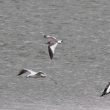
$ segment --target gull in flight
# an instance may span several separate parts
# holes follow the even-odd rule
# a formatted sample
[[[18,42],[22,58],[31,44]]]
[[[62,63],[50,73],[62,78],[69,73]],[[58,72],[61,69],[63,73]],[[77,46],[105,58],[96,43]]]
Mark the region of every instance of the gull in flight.
[[[28,78],[43,78],[47,77],[47,74],[41,71],[37,72],[34,71],[29,69],[21,69],[19,73],[16,75],[19,76],[25,73],[31,73],[26,76]],[[57,83],[52,77],[48,75],[48,78],[56,84],[57,84]]]
[[[64,41],[62,40],[57,40],[55,37],[47,35],[44,35],[44,38],[47,38],[48,42],[47,40],[48,48],[48,50],[50,58],[51,59],[52,59],[55,52],[55,50],[58,44],[60,44]]]
[[[106,95],[110,93],[110,81],[106,86],[104,90],[101,95],[102,96]]]
[[[41,72],[43,71],[36,72],[32,70],[28,69],[23,69],[19,72],[18,76],[19,76],[25,73],[31,73],[26,76],[28,79],[29,77],[34,78],[45,78],[47,76],[46,73]]]

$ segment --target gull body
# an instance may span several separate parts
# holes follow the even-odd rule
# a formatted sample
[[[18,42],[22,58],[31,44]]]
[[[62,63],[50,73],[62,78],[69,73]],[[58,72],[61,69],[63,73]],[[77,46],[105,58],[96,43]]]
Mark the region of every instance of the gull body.
[[[44,35],[44,38],[48,39],[47,40],[47,44],[55,44],[56,42],[60,44],[62,41],[63,40],[58,40],[53,36],[48,35]]]
[[[51,60],[52,59],[55,52],[55,50],[57,46],[57,45],[62,43],[62,40],[57,40],[55,37],[47,35],[44,35],[44,38],[47,38],[48,42],[47,41],[48,46],[48,50],[49,54]]]
[[[34,78],[38,78],[42,77],[43,78],[47,76],[46,73],[41,72],[43,71],[36,72],[32,70],[28,69],[23,69],[19,72],[18,76],[19,76],[25,73],[31,73],[26,76],[27,78],[31,77]]]
[[[102,96],[106,95],[110,93],[110,81],[106,86],[104,90],[101,95]]]

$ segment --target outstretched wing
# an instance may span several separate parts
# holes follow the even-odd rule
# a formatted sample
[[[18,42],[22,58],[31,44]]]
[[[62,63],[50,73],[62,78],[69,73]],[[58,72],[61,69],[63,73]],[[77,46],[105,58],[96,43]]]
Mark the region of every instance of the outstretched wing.
[[[27,72],[27,70],[25,69],[23,69],[19,72],[18,76],[23,74]]]
[[[55,45],[49,45],[48,48],[49,55],[51,59],[52,59],[55,52],[55,48],[57,47],[58,43],[53,44]]]
[[[51,60],[53,57],[53,53],[51,48],[49,47],[51,46],[48,46],[48,50],[50,58]]]
[[[48,35],[44,35],[44,38],[53,39],[57,39],[55,37]]]
[[[44,35],[44,38],[47,38],[47,44],[51,44],[57,42],[57,39],[55,37],[47,35]]]
[[[103,91],[101,96],[103,96],[110,93],[110,81],[109,84],[105,87],[104,91]]]

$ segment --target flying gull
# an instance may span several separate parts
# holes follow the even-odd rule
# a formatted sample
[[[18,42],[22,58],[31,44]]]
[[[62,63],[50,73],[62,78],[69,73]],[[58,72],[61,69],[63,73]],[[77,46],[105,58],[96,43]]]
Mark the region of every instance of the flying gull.
[[[26,76],[28,79],[29,77],[34,78],[41,78],[39,77],[44,78],[47,76],[46,73],[41,72],[43,71],[36,72],[32,70],[28,69],[23,69],[19,72],[18,76],[19,76],[25,73],[31,73]]]
[[[27,72],[27,73],[31,73],[26,76],[28,78],[43,78],[47,77],[47,74],[41,71],[37,72],[34,71],[29,69],[21,69],[21,70],[18,74],[17,76],[19,76]],[[56,84],[58,83],[52,78],[52,77],[48,75],[48,78]]]
[[[55,37],[47,35],[44,35],[44,38],[47,38],[48,42],[47,41],[48,46],[48,50],[49,54],[51,60],[52,59],[55,52],[55,50],[57,46],[57,45],[62,43],[62,40],[57,40]]]
[[[110,93],[110,81],[106,86],[104,90],[101,95],[101,97]]]

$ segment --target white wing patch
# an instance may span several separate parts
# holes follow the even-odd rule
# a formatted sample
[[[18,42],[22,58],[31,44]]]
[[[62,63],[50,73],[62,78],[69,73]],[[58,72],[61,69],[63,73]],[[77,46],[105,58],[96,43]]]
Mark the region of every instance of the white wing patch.
[[[28,68],[28,73],[29,71],[31,75],[35,75],[37,73],[32,70],[29,70]]]
[[[106,92],[109,93],[110,91],[110,84],[109,87],[108,87]]]
[[[58,44],[58,43],[53,44],[55,45],[50,46],[51,49],[54,55],[55,52],[55,49]]]

